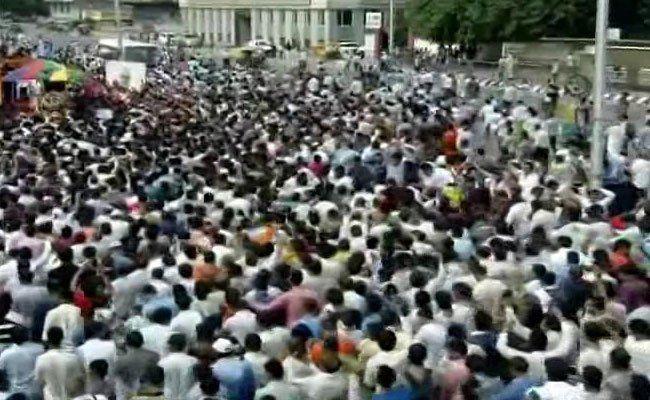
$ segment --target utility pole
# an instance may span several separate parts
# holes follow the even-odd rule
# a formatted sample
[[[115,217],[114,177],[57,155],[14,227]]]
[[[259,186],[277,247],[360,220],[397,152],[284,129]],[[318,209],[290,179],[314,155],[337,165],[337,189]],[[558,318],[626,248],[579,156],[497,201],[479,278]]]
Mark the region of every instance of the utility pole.
[[[602,183],[605,146],[603,111],[603,99],[605,87],[605,72],[608,16],[609,6],[609,0],[598,0],[597,7],[596,29],[595,36],[595,58],[594,87],[593,97],[594,103],[594,120],[593,133],[591,143],[591,183],[592,187],[597,188],[601,187]]]
[[[390,0],[389,5],[390,10],[389,11],[389,53],[394,56],[394,11],[395,13],[394,6],[394,0]]]
[[[122,22],[121,13],[120,0],[114,0],[114,6],[115,22],[118,35],[119,60],[124,60],[125,55],[124,52],[123,39]]]

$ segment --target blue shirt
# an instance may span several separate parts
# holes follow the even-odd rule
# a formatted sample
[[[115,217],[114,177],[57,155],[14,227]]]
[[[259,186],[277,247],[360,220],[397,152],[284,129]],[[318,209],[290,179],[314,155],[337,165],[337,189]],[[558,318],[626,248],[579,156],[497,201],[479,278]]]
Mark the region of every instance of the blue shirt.
[[[372,396],[372,400],[411,400],[413,397],[413,391],[407,388],[397,388],[384,393],[379,394],[375,394]]]
[[[537,385],[536,381],[528,377],[519,377],[514,379],[502,390],[498,393],[489,398],[492,400],[524,400],[527,391],[531,388]]]
[[[313,337],[318,338],[322,338],[323,334],[323,330],[322,325],[318,317],[310,316],[306,316],[298,321],[298,324],[302,324],[306,326],[312,333]]]
[[[249,362],[238,357],[228,357],[218,360],[212,367],[213,374],[220,382],[220,390],[226,399],[231,400],[253,400],[255,393],[255,380],[252,367]]]

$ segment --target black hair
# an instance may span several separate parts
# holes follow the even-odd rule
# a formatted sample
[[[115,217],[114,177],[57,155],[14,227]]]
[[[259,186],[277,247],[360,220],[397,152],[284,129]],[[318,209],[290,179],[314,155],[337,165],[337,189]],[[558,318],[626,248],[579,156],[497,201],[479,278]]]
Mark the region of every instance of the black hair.
[[[530,351],[543,351],[547,349],[548,344],[548,340],[546,334],[540,329],[533,329],[530,334],[529,340],[528,342]]]
[[[389,389],[395,383],[396,379],[396,374],[393,369],[386,365],[380,365],[377,371],[377,384],[385,389]]]
[[[129,332],[128,332],[125,338],[125,342],[127,346],[134,348],[141,348],[144,342],[144,340],[142,334],[138,331],[131,331]]]
[[[621,347],[617,347],[611,351],[609,356],[610,362],[612,369],[619,370],[626,370],[630,368],[631,359],[630,355],[625,348]]]
[[[248,351],[254,352],[258,352],[260,351],[262,346],[262,342],[260,337],[258,334],[254,333],[250,333],[246,335],[245,340],[245,349]]]
[[[529,366],[528,362],[522,357],[518,356],[515,356],[509,360],[509,365],[511,370],[515,372],[520,374],[524,374],[527,373]]]
[[[60,347],[64,337],[64,333],[62,329],[58,326],[54,326],[54,327],[49,328],[47,332],[47,341],[50,346],[56,348]]]
[[[178,270],[180,276],[185,279],[189,279],[192,278],[193,270],[192,266],[191,265],[187,263],[182,263],[184,264],[179,265]]]
[[[151,320],[156,323],[164,325],[170,324],[169,323],[172,317],[172,313],[170,309],[166,307],[161,307],[155,310],[154,310],[151,316]]]
[[[569,367],[565,360],[561,358],[557,357],[545,359],[545,366],[548,378],[549,381],[562,382],[567,381],[569,374]]]
[[[420,343],[414,343],[409,347],[408,352],[408,360],[413,364],[418,366],[422,366],[427,357],[427,350],[425,346]]]
[[[390,330],[385,329],[380,332],[377,342],[379,346],[382,351],[391,351],[395,348],[397,341],[396,336],[394,332]]]
[[[435,300],[439,308],[443,310],[451,310],[452,306],[452,297],[450,293],[446,291],[440,290],[435,293]]]
[[[284,372],[283,367],[281,362],[276,359],[271,359],[264,364],[264,369],[271,379],[281,381],[284,376]]]
[[[185,335],[181,333],[172,333],[169,338],[168,340],[168,344],[170,351],[175,352],[180,352],[184,350],[187,344],[187,341]]]
[[[344,300],[343,293],[340,289],[336,287],[332,287],[332,288],[327,289],[325,296],[326,300],[335,306],[339,306],[343,305]]]
[[[89,370],[95,374],[98,377],[103,380],[108,374],[108,370],[109,366],[107,361],[103,359],[98,359],[91,361],[89,365]]]
[[[582,373],[582,377],[585,383],[585,386],[592,388],[595,390],[600,390],[601,385],[603,377],[603,373],[600,369],[592,365],[588,365],[583,368]]]

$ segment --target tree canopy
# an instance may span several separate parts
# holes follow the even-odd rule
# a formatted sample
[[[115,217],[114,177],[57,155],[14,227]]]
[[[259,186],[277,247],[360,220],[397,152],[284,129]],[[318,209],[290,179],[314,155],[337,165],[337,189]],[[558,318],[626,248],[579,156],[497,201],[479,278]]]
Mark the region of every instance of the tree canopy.
[[[48,8],[44,0],[2,0],[0,7],[0,12],[9,12],[16,15],[26,16],[27,15],[47,15],[48,11]]]
[[[510,40],[525,41],[547,36],[587,37],[593,36],[596,4],[595,0],[412,0],[409,9],[409,17],[416,34],[442,42],[486,42]],[[639,0],[646,1],[650,4],[650,0]]]

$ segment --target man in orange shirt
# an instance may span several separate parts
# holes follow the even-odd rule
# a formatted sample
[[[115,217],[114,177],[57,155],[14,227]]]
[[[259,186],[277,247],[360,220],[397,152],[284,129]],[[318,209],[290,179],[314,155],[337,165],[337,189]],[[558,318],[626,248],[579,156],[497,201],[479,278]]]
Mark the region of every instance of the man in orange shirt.
[[[212,283],[222,280],[226,279],[226,271],[220,267],[216,266],[215,261],[216,258],[214,252],[210,251],[206,251],[203,256],[203,262],[196,265],[194,269],[194,278],[196,282],[202,281]]]

